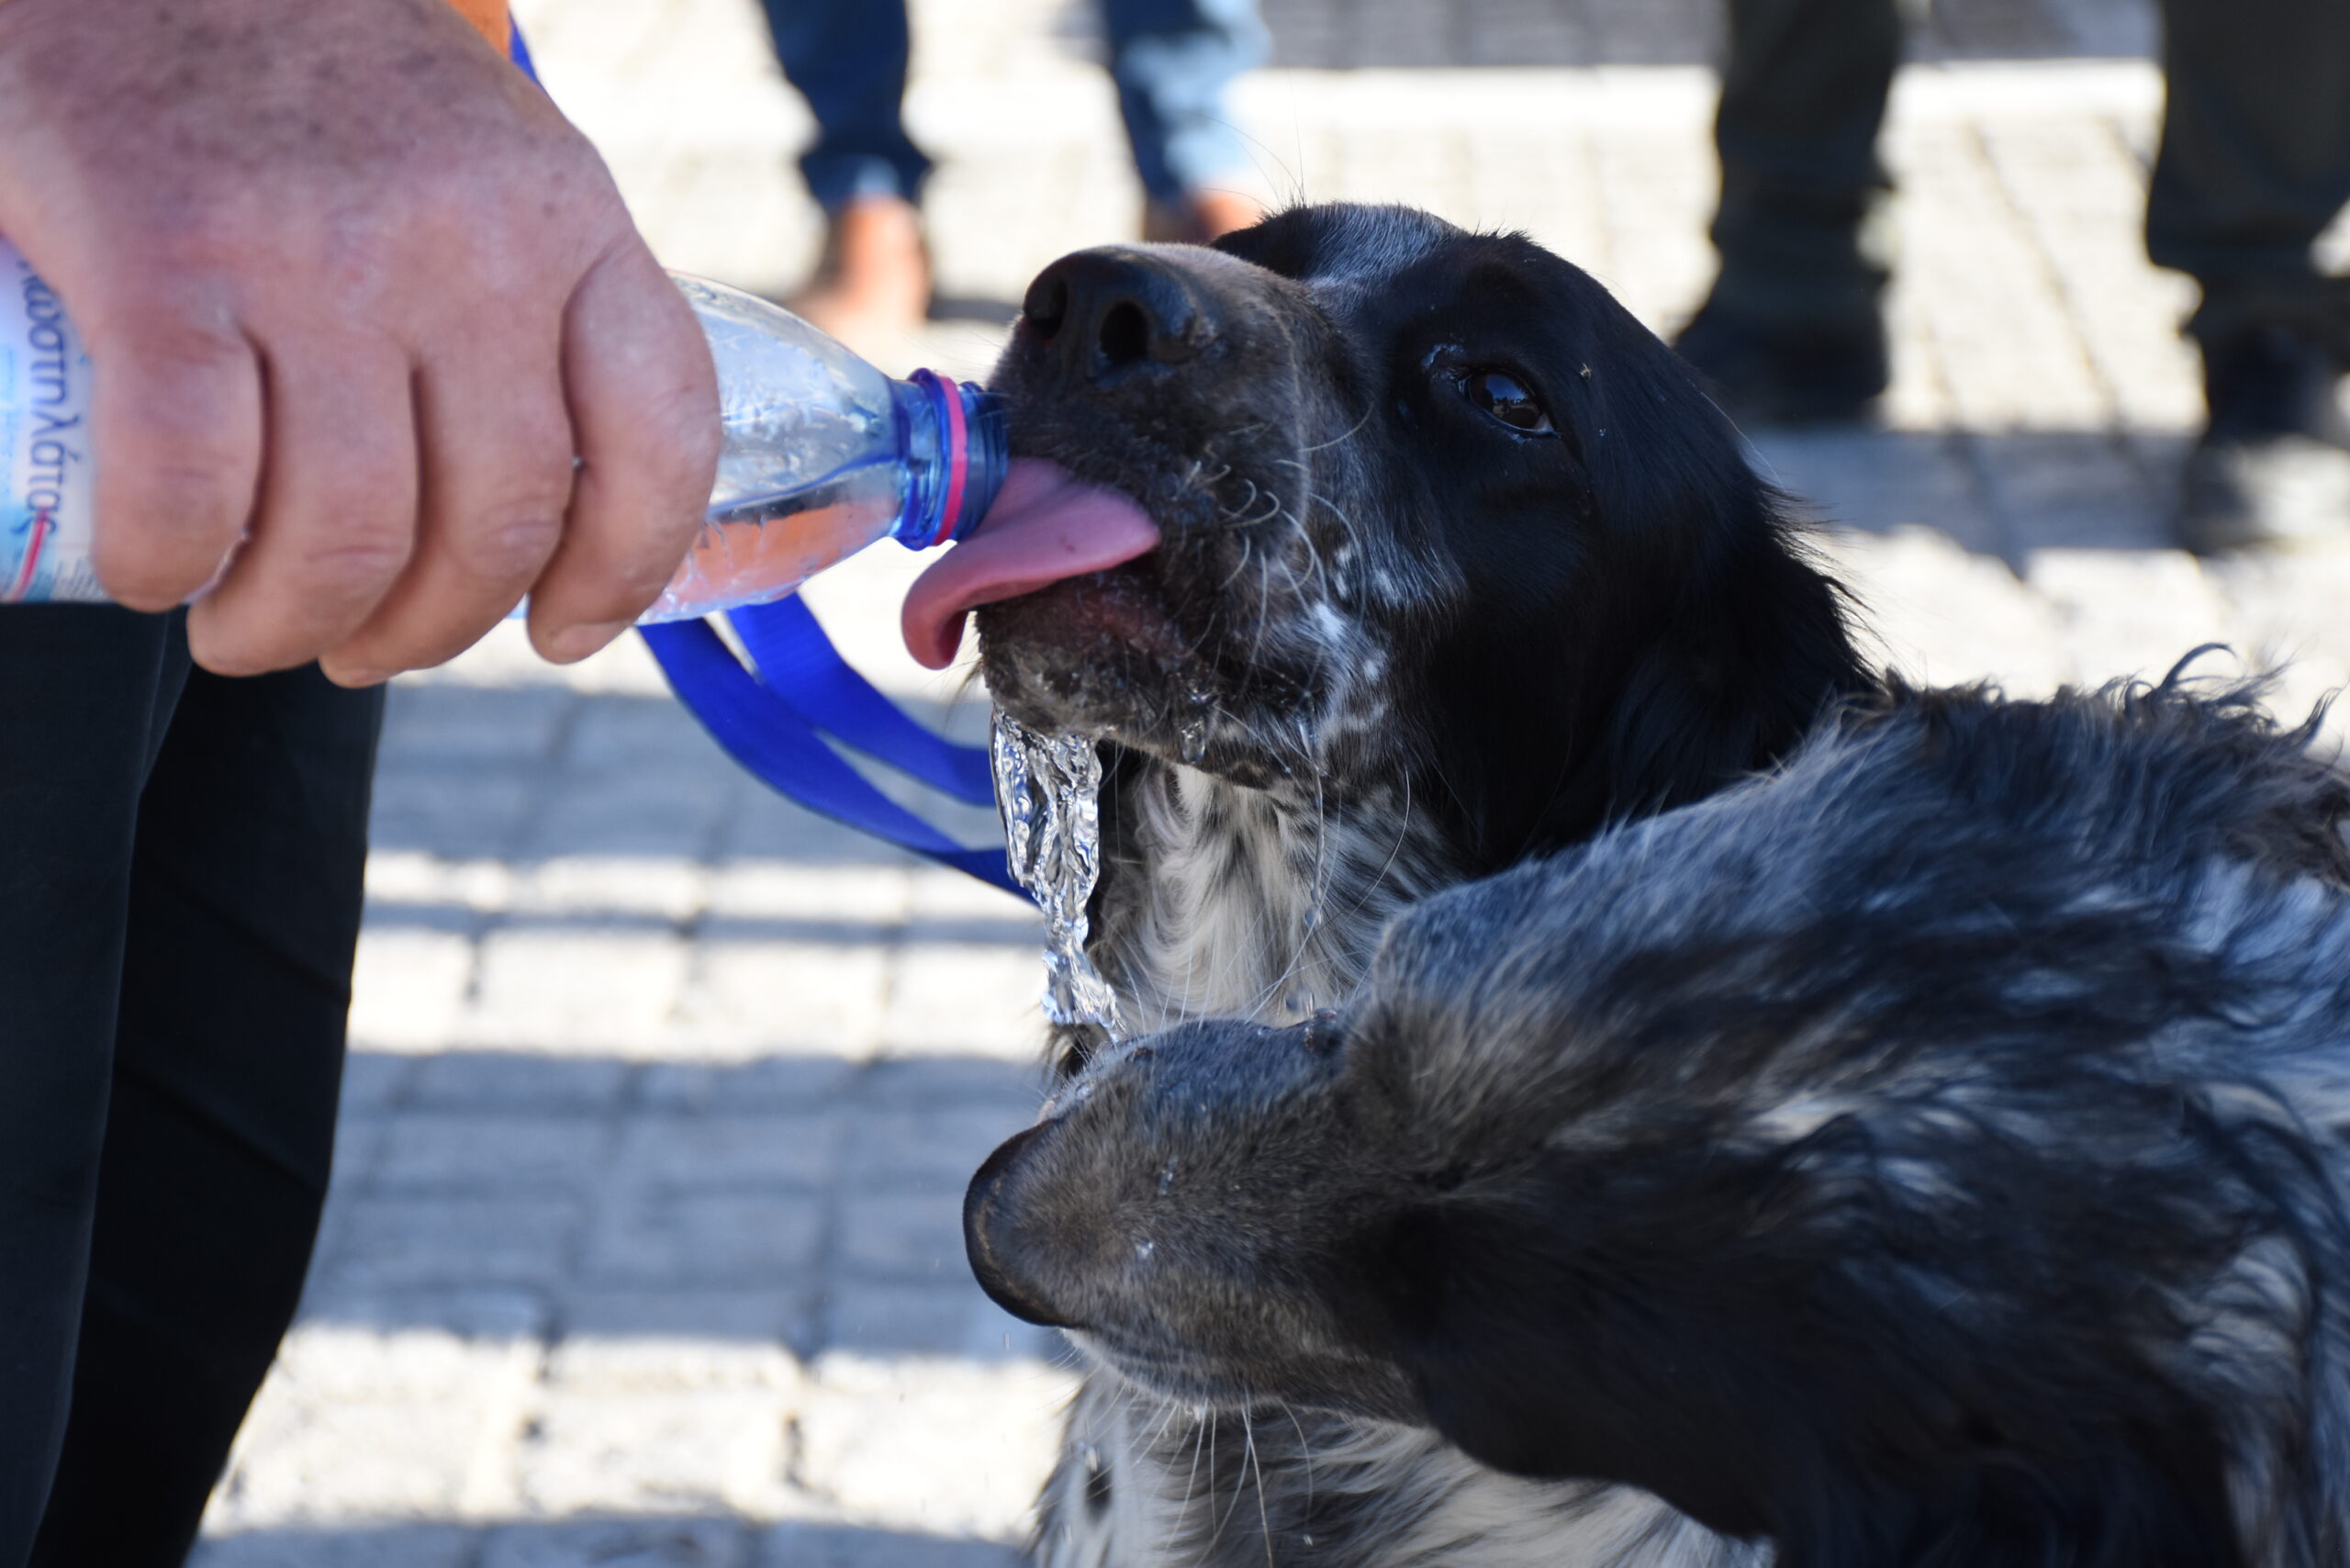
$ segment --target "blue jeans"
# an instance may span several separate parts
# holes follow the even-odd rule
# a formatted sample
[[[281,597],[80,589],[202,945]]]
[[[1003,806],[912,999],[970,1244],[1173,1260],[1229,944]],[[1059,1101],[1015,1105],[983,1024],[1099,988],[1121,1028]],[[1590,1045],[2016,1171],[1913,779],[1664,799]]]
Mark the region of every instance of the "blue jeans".
[[[1246,148],[1231,120],[1225,89],[1240,73],[1264,62],[1270,44],[1254,0],[1101,0],[1121,108],[1140,180],[1153,199],[1171,202],[1247,168]],[[830,211],[860,196],[883,195],[916,199],[931,162],[906,134],[901,112],[909,59],[909,29],[902,0],[763,0],[786,77],[804,95],[819,126],[819,137],[800,162],[811,195]]]

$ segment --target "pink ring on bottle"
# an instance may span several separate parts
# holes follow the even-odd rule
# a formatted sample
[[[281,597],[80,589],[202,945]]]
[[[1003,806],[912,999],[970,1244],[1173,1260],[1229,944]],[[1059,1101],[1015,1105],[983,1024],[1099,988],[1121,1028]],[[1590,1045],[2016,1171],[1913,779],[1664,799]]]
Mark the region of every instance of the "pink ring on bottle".
[[[967,485],[968,459],[968,429],[959,384],[927,369],[914,371],[913,378],[943,400],[946,408],[947,429],[947,487],[937,532],[920,547],[928,549],[949,541],[956,532]]]
[[[0,597],[0,602],[21,603],[32,586],[43,549],[55,527],[50,513],[44,510],[37,513],[33,519],[27,545],[17,578]]]

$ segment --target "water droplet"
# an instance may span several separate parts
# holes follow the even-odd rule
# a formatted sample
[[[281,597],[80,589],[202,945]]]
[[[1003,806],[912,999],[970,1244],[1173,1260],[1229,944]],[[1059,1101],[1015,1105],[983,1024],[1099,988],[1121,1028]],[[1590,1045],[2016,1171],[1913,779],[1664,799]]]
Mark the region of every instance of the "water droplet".
[[[1138,1261],[1148,1261],[1155,1249],[1155,1241],[1146,1239],[1136,1244],[1135,1249],[1136,1256]]]
[[[1196,716],[1184,722],[1179,727],[1181,760],[1187,766],[1195,766],[1204,757],[1210,736],[1210,725],[1204,717]]]
[[[1170,1159],[1163,1168],[1157,1183],[1157,1192],[1163,1196],[1171,1189],[1176,1174],[1178,1161]]]

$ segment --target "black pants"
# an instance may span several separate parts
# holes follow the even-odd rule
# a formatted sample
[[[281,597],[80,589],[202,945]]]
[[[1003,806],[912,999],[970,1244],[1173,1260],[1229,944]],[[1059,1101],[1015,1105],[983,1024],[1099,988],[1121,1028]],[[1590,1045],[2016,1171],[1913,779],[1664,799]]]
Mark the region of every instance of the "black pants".
[[[295,1310],[328,1180],[363,869],[367,801],[382,695],[336,689],[313,669],[237,681],[190,669],[181,619],[78,606],[0,608],[0,1568],[162,1568],[184,1560],[233,1435]]]
[[[2291,321],[2339,313],[2342,288],[2314,273],[2311,244],[2350,197],[2350,0],[2163,0],[2167,107],[2147,212],[2148,253],[2156,263],[2189,273],[2204,285],[2206,304],[2190,328],[2208,342],[2252,321]],[[1902,39],[1894,0],[1730,0],[1730,45],[1716,131],[1722,169],[1722,198],[1711,233],[1723,261],[1715,297],[1736,311],[1806,320],[1873,308],[1886,271],[1870,248],[1864,218],[1888,185],[1874,148]]]

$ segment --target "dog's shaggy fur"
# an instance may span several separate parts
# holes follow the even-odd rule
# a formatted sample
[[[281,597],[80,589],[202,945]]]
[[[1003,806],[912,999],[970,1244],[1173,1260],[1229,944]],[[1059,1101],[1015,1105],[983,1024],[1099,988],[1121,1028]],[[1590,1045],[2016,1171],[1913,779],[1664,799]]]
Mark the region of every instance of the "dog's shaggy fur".
[[[1207,248],[1117,247],[1067,257],[1039,275],[992,385],[1011,398],[1013,448],[1136,496],[1163,530],[1152,555],[980,610],[981,665],[995,700],[1031,727],[1101,738],[1105,870],[1093,900],[1091,952],[1136,1032],[1206,1015],[1288,1022],[1349,997],[1387,921],[1418,897],[1583,839],[1608,821],[1695,800],[1783,754],[1830,702],[1866,686],[1830,585],[1793,543],[1776,497],[1750,472],[1734,431],[1669,352],[1580,271],[1519,237],[1471,234],[1404,208],[1302,207]],[[1511,1527],[1523,1488],[1421,1439],[1321,1417],[1285,1452],[1286,1416],[1252,1417],[1246,1486],[1234,1468],[1233,1426],[1105,1377],[1088,1380],[1043,1511],[1040,1552],[1053,1565],[1195,1563],[1227,1516],[1325,1506],[1333,1466],[1366,1478],[1357,1495],[1436,1535]],[[1056,1042],[1069,1070],[1103,1043],[1080,1027]]]
[[[2033,702],[1899,690],[1827,726],[1777,775],[1416,906],[1387,936],[1360,997],[1338,1014],[1288,1027],[1195,1023],[1104,1057],[981,1173],[969,1208],[975,1260],[1003,1298],[1081,1329],[1099,1358],[1167,1399],[1257,1416],[1252,1440],[1290,1453],[1344,1412],[1360,1436],[1315,1458],[1317,1488],[1245,1495],[1207,1561],[1604,1564],[1735,1561],[1773,1550],[1783,1565],[2339,1568],[2350,1552],[2350,783],[2235,691],[2199,695],[2177,684]],[[1477,1532],[1439,1539],[1443,1487],[1473,1461],[1527,1478]]]

